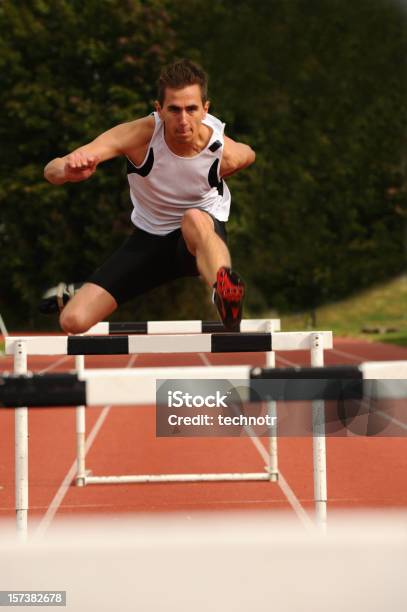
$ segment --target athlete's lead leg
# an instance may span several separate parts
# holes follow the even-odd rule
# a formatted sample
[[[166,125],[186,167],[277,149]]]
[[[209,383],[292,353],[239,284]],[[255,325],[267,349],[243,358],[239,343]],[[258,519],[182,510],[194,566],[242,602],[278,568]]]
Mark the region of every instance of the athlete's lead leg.
[[[214,294],[213,299],[225,328],[229,331],[239,331],[242,314],[242,306],[245,290],[244,284],[238,275],[230,269],[231,261],[227,246],[220,237],[216,234],[213,219],[205,212],[195,209],[190,209],[184,215],[181,228],[184,239],[188,249],[195,257],[198,270],[209,285],[214,287]]]
[[[187,247],[191,254],[195,256],[198,270],[207,283],[211,286],[215,283],[218,270],[222,267],[231,267],[231,262],[230,253],[225,243],[216,233],[214,227],[214,222],[210,215],[198,209],[190,209],[184,215],[182,221],[181,230]]]

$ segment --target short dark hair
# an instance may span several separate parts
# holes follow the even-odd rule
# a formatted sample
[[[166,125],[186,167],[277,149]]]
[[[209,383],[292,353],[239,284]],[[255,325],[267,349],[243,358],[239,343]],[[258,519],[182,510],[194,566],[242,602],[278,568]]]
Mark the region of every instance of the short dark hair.
[[[203,104],[207,101],[207,88],[208,80],[207,75],[203,69],[195,63],[187,59],[182,59],[176,61],[162,69],[158,82],[158,100],[161,106],[164,101],[166,88],[177,89],[181,89],[191,85],[198,84],[201,89],[201,95]]]

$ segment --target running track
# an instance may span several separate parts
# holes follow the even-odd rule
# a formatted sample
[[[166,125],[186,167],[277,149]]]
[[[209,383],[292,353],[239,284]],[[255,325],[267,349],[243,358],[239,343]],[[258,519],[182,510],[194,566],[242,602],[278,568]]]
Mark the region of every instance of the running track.
[[[313,511],[312,438],[278,438],[279,466],[282,475],[279,484],[263,482],[96,485],[78,488],[71,482],[75,472],[75,409],[45,409],[31,410],[29,418],[30,526],[39,523],[43,532],[60,517],[70,515],[118,514],[129,512],[178,512],[188,517],[196,510],[286,510],[306,526]],[[87,413],[87,433],[88,439],[87,466],[96,475],[148,473],[223,472],[232,471],[263,471],[262,444],[267,441],[246,438],[188,439],[155,439],[155,408],[146,406],[134,408],[104,407],[90,408]],[[327,439],[328,493],[328,511],[344,509],[400,508],[407,507],[407,437],[347,437]],[[86,367],[131,367],[242,364],[264,365],[265,354],[176,354],[162,355],[91,356],[86,358]],[[0,520],[14,517],[14,413],[2,410],[0,414]],[[325,364],[356,364],[362,361],[407,359],[407,349],[389,345],[337,338],[334,343],[334,350],[325,352]],[[65,371],[74,368],[74,357],[29,357],[29,368],[33,371]],[[304,352],[278,352],[276,366],[308,364],[309,354]],[[11,358],[0,358],[0,371],[12,369]]]

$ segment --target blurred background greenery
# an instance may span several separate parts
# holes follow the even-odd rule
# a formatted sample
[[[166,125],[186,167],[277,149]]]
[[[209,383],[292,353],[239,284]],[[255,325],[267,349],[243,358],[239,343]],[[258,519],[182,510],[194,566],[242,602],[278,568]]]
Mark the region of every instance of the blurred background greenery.
[[[115,249],[130,231],[130,206],[123,159],[106,162],[89,182],[54,187],[43,180],[43,167],[51,158],[63,155],[116,124],[150,113],[155,97],[155,83],[162,66],[176,58],[188,57],[199,62],[209,72],[211,111],[227,123],[227,135],[250,144],[258,154],[255,165],[228,180],[233,199],[229,233],[234,264],[248,284],[247,315],[277,314],[301,327],[322,322],[331,304],[340,303],[336,310],[353,323],[347,329],[328,317],[344,333],[355,333],[380,321],[379,332],[396,320],[396,328],[405,329],[405,276],[407,257],[407,9],[402,0],[250,0],[143,0],[27,0],[17,3],[5,0],[0,3],[0,67],[1,75],[0,154],[0,284],[0,312],[11,329],[50,329],[57,323],[36,312],[41,292],[61,280],[82,281]],[[119,310],[115,319],[205,318],[215,316],[205,287],[191,278],[155,291]],[[343,307],[362,296],[373,306],[376,287],[385,287],[385,296],[373,315]],[[390,302],[393,306],[389,320],[382,322]]]

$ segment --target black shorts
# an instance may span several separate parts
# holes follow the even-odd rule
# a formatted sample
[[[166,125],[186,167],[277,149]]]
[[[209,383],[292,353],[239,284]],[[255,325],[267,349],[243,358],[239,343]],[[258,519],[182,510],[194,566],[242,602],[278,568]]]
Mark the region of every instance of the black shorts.
[[[133,232],[112,256],[88,278],[87,282],[93,283],[103,288],[113,296],[119,305],[165,283],[181,277],[194,276],[199,276],[195,258],[188,250],[180,229],[174,231],[164,236],[152,235],[136,227]],[[214,222],[215,233],[226,243],[227,237],[225,223],[212,217]]]

